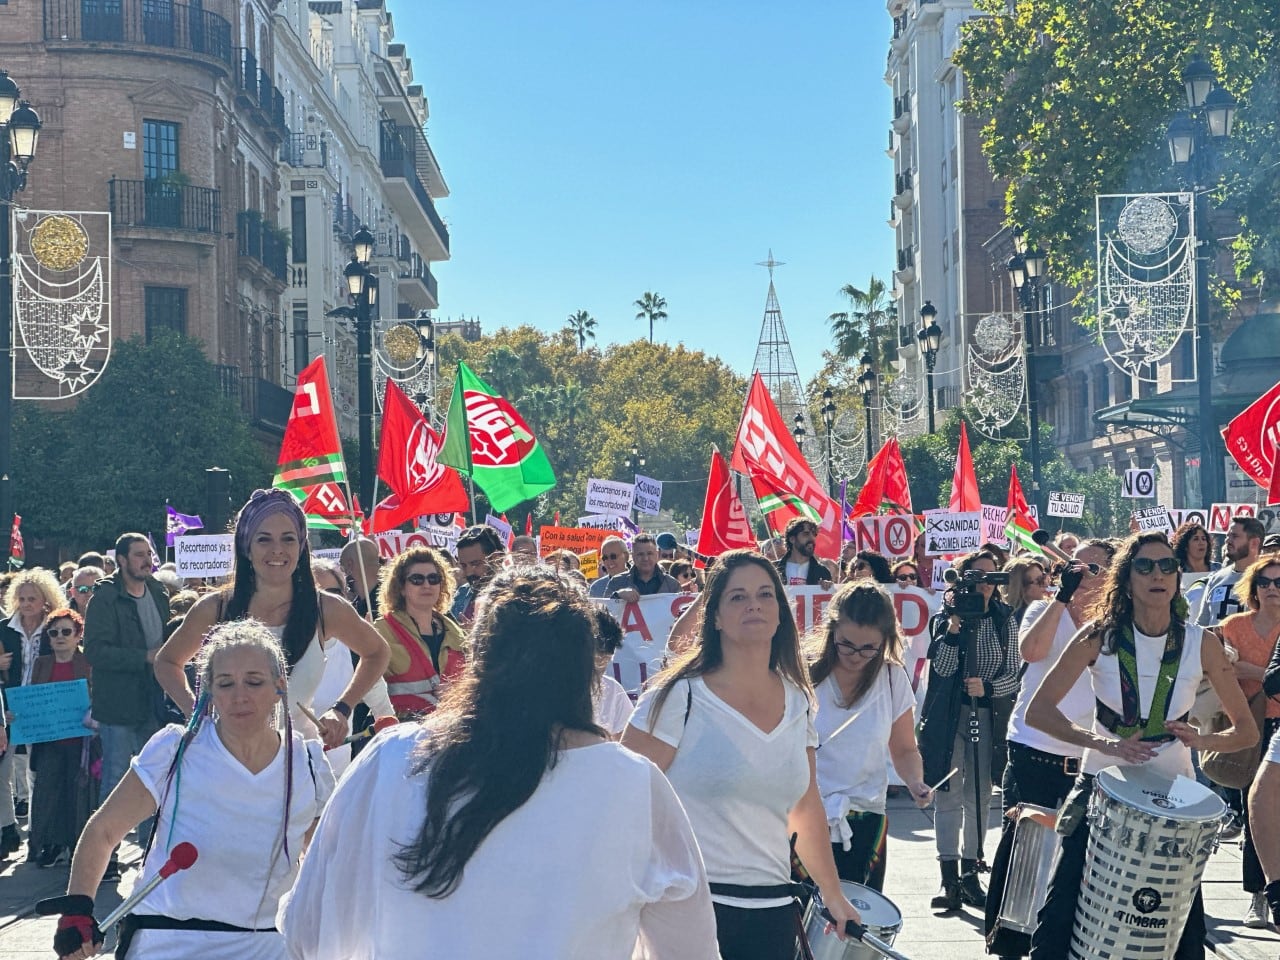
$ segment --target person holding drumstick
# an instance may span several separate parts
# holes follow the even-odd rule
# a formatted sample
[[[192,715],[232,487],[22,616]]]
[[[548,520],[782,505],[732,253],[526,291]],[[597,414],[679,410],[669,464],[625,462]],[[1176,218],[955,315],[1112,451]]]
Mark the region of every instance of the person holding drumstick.
[[[665,772],[684,805],[707,866],[722,960],[792,960],[796,949],[798,884],[792,884],[788,837],[795,835],[795,852],[816,884],[842,938],[846,920],[861,918],[842,892],[815,773],[817,736],[811,715],[810,684],[801,662],[795,622],[776,566],[753,550],[731,550],[719,556],[708,577],[697,644],[677,659],[641,698],[622,739],[623,745],[649,758]]]
[[[289,668],[292,721],[310,736],[319,736],[329,748],[337,747],[348,734],[351,711],[382,677],[391,656],[386,642],[343,598],[317,590],[312,575],[304,514],[294,498],[283,490],[256,490],[239,514],[235,529],[235,563],[231,586],[204,596],[193,606],[178,629],[156,653],[154,668],[157,680],[181,711],[190,717],[196,701],[183,669],[196,654],[206,633],[220,621],[252,618],[264,624],[279,636]],[[334,637],[361,658],[348,687],[333,705],[313,720],[307,707],[323,677],[326,657],[323,642]]]
[[[887,744],[896,770],[919,807],[925,807],[933,794],[923,780],[923,768],[914,733],[914,692],[902,662],[902,643],[893,602],[883,587],[862,579],[839,586],[827,608],[818,658],[808,666],[818,705],[815,727],[821,742],[816,757],[817,782],[831,833],[833,854],[840,878],[883,891],[887,864],[887,769],[879,745]]]
[[[1078,632],[1034,694],[1027,710],[1027,723],[1055,739],[1084,748],[1081,775],[1059,815],[1062,848],[1032,942],[1031,960],[1064,960],[1069,956],[1076,902],[1081,892],[1090,827],[1083,815],[1097,772],[1111,766],[1144,766],[1163,776],[1194,778],[1191,749],[1235,751],[1257,742],[1258,732],[1232,667],[1219,642],[1202,642],[1202,628],[1187,620],[1186,605],[1180,594],[1179,564],[1164,533],[1149,532],[1130,536],[1117,552],[1092,622]],[[1184,721],[1203,677],[1208,679],[1219,696],[1232,726],[1221,732],[1204,736]],[[1195,960],[1204,956],[1205,923],[1201,893],[1197,890],[1173,960]],[[1095,703],[1088,729],[1065,715],[1060,704],[1087,670]]]

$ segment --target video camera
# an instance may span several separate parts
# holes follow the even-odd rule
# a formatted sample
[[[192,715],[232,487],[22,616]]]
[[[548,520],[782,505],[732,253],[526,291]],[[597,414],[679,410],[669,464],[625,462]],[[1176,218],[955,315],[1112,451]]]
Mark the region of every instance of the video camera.
[[[1010,576],[1008,572],[988,572],[976,569],[970,569],[960,573],[953,569],[949,569],[944,572],[944,580],[951,585],[949,592],[952,596],[952,602],[947,605],[948,612],[956,615],[962,620],[974,620],[983,617],[985,606],[983,598],[977,591],[977,587],[984,585],[1000,586],[1009,584]]]

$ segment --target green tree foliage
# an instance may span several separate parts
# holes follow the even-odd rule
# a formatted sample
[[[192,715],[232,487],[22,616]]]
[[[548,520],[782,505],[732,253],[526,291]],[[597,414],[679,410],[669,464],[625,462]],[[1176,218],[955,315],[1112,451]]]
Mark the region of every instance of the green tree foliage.
[[[1030,240],[1047,249],[1054,277],[1087,295],[1094,287],[1094,216],[1095,194],[1177,190],[1180,186],[1169,161],[1165,138],[1168,123],[1186,104],[1180,73],[1194,51],[1204,53],[1228,92],[1240,102],[1234,134],[1223,154],[1223,186],[1217,196],[1239,216],[1243,227],[1235,243],[1237,271],[1252,282],[1280,280],[1280,60],[1275,49],[1280,32],[1280,5],[1271,0],[1092,0],[1075,4],[1052,0],[977,0],[976,7],[990,15],[967,20],[955,61],[965,73],[967,97],[962,108],[984,118],[983,148],[996,176],[1009,180],[1005,209],[1010,221],[1023,227]]]
[[[523,325],[515,329],[502,328],[472,344],[450,335],[439,343],[441,381],[436,398],[442,412],[452,390],[452,371],[460,359],[479,371],[491,371],[517,357],[521,373],[520,392],[511,397],[544,446],[559,479],[556,488],[540,497],[534,506],[535,524],[549,523],[556,509],[568,525],[583,513],[587,480],[593,477],[631,480],[623,465],[633,443],[639,446],[647,460],[644,474],[664,481],[663,505],[691,526],[700,519],[712,443],[729,453],[746,394],[747,382],[717,359],[687,349],[639,340],[598,350],[580,350],[577,334],[567,328],[548,334]],[[527,504],[508,512],[509,521],[522,530]],[[502,391],[496,379],[489,384]]]
[[[1102,472],[1087,473],[1073,469],[1053,445],[1051,427],[1041,424],[1041,450],[1044,500],[1050,490],[1079,493],[1086,495],[1084,517],[1079,520],[1066,520],[1065,526],[1078,532],[1107,536],[1127,533],[1128,515],[1121,499],[1119,477]],[[960,415],[953,410],[934,434],[902,440],[901,448],[910,484],[914,508],[917,512],[946,506],[949,500],[959,438]],[[1026,494],[1030,499],[1032,474],[1027,441],[988,439],[970,426],[968,430],[971,453],[983,503],[1002,506],[1007,503],[1011,463],[1016,463],[1020,481]],[[1042,524],[1055,530],[1064,524],[1059,518],[1041,517]],[[1014,421],[1014,429],[1026,426],[1020,421]]]
[[[147,345],[137,338],[116,344],[110,363],[99,382],[68,412],[54,412],[34,401],[15,402],[13,437],[15,503],[28,536],[56,540],[71,550],[108,547],[122,531],[153,532],[158,545],[163,546],[166,498],[182,513],[205,512],[205,469],[217,465],[231,473],[233,503],[242,503],[253,489],[270,483],[271,469],[264,445],[255,441],[238,404],[222,396],[212,367],[196,341],[174,335],[160,335]]]
[[[839,290],[839,295],[848,301],[848,309],[828,316],[837,355],[845,360],[858,361],[864,352],[870,352],[873,364],[879,367],[882,360],[891,359],[890,353],[897,347],[897,322],[896,309],[884,281],[872,275],[864,291],[848,283]]]

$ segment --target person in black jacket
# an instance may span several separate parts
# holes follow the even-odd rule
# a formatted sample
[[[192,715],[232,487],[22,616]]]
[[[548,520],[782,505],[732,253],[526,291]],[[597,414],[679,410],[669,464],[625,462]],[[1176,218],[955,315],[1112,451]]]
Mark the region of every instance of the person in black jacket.
[[[1007,606],[995,596],[995,586],[982,583],[973,588],[982,599],[983,613],[975,620],[962,620],[955,612],[953,591],[946,593],[943,610],[931,619],[930,672],[929,687],[922,713],[920,743],[927,783],[936,783],[954,768],[958,771],[936,794],[936,841],[942,876],[941,892],[930,902],[933,909],[956,910],[963,904],[984,908],[986,895],[976,875],[991,793],[991,759],[993,740],[992,697],[1009,696],[1016,690],[1020,666],[1015,623]],[[982,550],[964,557],[955,565],[958,574],[970,570],[992,573],[998,568],[995,556]]]
[[[785,585],[820,585],[830,588],[836,578],[834,573],[825,563],[814,556],[818,531],[817,523],[804,517],[796,517],[789,521],[785,530],[786,554],[774,563]]]

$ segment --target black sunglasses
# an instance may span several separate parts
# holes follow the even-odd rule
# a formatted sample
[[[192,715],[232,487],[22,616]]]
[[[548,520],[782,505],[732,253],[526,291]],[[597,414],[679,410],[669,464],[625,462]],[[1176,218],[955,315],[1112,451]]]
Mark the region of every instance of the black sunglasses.
[[[62,628],[48,628],[48,634],[51,638],[56,637],[70,637],[76,635],[76,630],[71,627],[66,627]]]
[[[1173,574],[1179,570],[1179,562],[1176,557],[1162,557],[1157,560],[1149,557],[1137,557],[1132,560],[1132,569],[1137,573],[1143,575],[1150,575],[1157,566],[1162,574]]]
[[[1258,589],[1269,587],[1273,587],[1280,588],[1280,577],[1268,578],[1260,575],[1255,578],[1255,584]]]
[[[439,573],[433,573],[427,574],[416,573],[405,576],[405,582],[415,586],[421,586],[425,583],[431,585],[436,586],[441,584],[443,579]]]
[[[335,587],[328,588],[322,588],[323,592],[342,597],[346,597],[346,591],[341,588]]]
[[[900,582],[918,581],[918,574],[903,574],[901,573],[896,575],[896,580]]]

